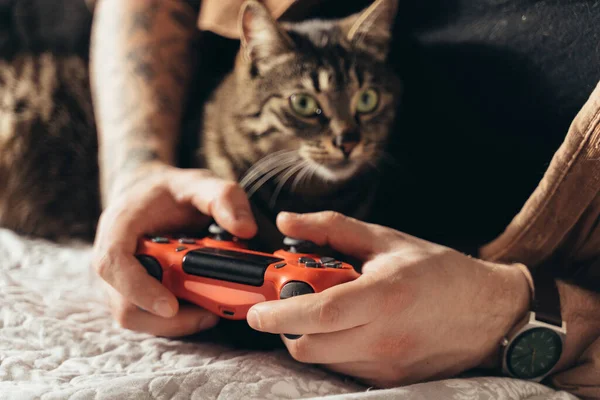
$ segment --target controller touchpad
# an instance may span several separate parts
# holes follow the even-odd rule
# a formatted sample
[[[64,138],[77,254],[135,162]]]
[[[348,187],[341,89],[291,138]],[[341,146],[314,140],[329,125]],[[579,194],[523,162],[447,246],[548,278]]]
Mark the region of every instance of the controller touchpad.
[[[192,275],[255,286],[263,286],[265,272],[269,265],[278,262],[285,261],[280,258],[215,248],[207,247],[188,252],[183,259],[183,271]]]

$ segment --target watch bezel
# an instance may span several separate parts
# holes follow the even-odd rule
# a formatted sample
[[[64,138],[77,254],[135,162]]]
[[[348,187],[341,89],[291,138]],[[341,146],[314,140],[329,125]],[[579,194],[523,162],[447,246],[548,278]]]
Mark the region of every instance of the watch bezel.
[[[524,333],[534,329],[545,328],[555,332],[559,337],[561,344],[561,356],[564,350],[566,335],[566,322],[562,321],[562,326],[558,326],[550,324],[537,320],[535,312],[529,312],[522,321],[509,336],[510,339],[505,339],[503,343],[502,370],[504,374],[517,379],[523,379],[513,374],[508,366],[508,352],[514,342],[520,338]],[[539,382],[552,373],[555,369],[561,357],[559,356],[559,358],[549,371],[543,375],[527,379],[528,381]]]

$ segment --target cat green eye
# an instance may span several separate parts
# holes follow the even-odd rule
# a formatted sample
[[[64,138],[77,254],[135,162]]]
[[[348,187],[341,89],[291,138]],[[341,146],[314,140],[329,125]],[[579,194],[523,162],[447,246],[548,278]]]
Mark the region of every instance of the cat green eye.
[[[320,108],[318,103],[315,98],[309,95],[305,94],[295,94],[290,97],[290,105],[294,112],[303,117],[313,117],[317,115],[321,114],[322,110]]]
[[[374,89],[366,89],[358,94],[356,109],[357,113],[369,113],[375,110],[379,103],[379,97],[378,92]]]

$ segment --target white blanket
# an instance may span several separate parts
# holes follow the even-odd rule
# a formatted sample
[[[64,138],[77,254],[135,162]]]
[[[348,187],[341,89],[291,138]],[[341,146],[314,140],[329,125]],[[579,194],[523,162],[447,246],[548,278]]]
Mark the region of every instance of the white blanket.
[[[66,399],[120,399],[286,399],[311,398],[398,399],[575,399],[564,392],[555,392],[543,386],[509,379],[487,378],[456,379],[417,385],[391,390],[372,390],[328,373],[321,369],[297,363],[283,351],[261,352],[245,352],[209,343],[162,339],[121,329],[112,320],[103,300],[94,275],[89,269],[90,249],[82,245],[59,246],[42,241],[25,239],[0,228],[0,399],[41,399],[45,400]]]

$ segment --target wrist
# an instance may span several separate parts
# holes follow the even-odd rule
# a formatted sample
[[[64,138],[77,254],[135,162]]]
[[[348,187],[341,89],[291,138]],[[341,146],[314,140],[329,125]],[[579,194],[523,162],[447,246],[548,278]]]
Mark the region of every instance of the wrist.
[[[134,168],[124,171],[115,173],[109,180],[105,181],[102,190],[103,203],[105,205],[111,202],[116,198],[119,197],[129,189],[134,187],[138,184],[142,182],[148,183],[151,179],[155,181],[168,179],[168,175],[178,168],[163,161],[156,160],[141,163]]]
[[[500,370],[502,365],[502,343],[504,339],[509,333],[527,314],[531,307],[533,296],[533,281],[530,274],[525,266],[521,264],[507,265],[496,266],[493,268],[499,268],[502,284],[505,285],[503,298],[498,300],[499,307],[502,308],[498,312],[502,319],[499,329],[492,338],[492,349],[484,359],[480,366],[487,369]]]

